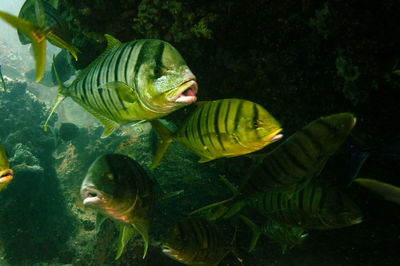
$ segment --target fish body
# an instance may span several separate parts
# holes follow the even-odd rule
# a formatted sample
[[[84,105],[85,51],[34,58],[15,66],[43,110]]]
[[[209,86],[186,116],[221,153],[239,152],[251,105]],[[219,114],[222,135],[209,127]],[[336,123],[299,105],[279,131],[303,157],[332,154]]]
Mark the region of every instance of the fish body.
[[[59,81],[59,97],[54,107],[52,113],[64,97],[70,97],[76,102],[102,122],[105,127],[103,137],[107,136],[123,124],[158,118],[166,115],[195,101],[196,101],[197,84],[194,76],[177,50],[170,44],[161,40],[149,39],[138,40],[126,43],[122,43],[107,34],[108,46],[105,52],[80,73],[69,88],[65,88]]]
[[[10,183],[13,178],[13,171],[10,167],[9,165],[7,153],[6,152],[2,146],[0,146],[0,191],[2,190]]]
[[[232,98],[199,103],[198,107],[194,111],[175,133],[169,132],[159,121],[153,121],[152,125],[161,137],[160,143],[151,167],[155,167],[161,159],[172,139],[177,139],[175,140],[200,157],[200,162],[205,162],[223,157],[232,157],[250,153],[258,150],[275,141],[279,140],[282,136],[280,133],[282,129],[278,121],[265,109],[260,105],[250,101]]]
[[[352,114],[348,113],[339,113],[317,119],[296,132],[280,145],[265,156],[262,161],[249,176],[249,177],[241,187],[241,194],[250,195],[257,192],[262,193],[267,191],[282,190],[299,190],[304,183],[311,178],[320,174],[329,157],[333,155],[343,143],[355,124],[356,120]]]
[[[322,230],[340,228],[360,223],[362,220],[362,213],[358,206],[343,192],[332,186],[323,184],[318,184],[313,182],[305,186],[303,190],[294,193],[282,192],[267,192],[263,194],[256,195],[246,200],[247,205],[255,209],[264,215],[284,225],[298,227],[306,229],[317,229]]]
[[[2,86],[4,91],[6,91],[6,87],[4,79],[2,73],[1,68],[1,64],[0,66],[0,77]]]
[[[153,182],[141,166],[129,157],[118,154],[107,154],[98,158],[92,163],[82,184],[80,193],[85,206],[96,210],[103,215],[117,221],[122,225],[126,226],[121,232],[125,234],[127,229],[132,225],[134,230],[141,234],[145,243],[145,256],[148,248],[148,231],[154,206],[154,199]],[[129,238],[124,241],[128,242]]]
[[[229,243],[226,243],[222,234],[218,227],[212,222],[204,218],[199,217],[183,218],[170,229],[161,247],[163,253],[169,257],[187,265],[217,265],[232,249]]]
[[[387,200],[400,204],[400,188],[377,180],[365,178],[358,178],[353,181],[368,189],[382,196]]]
[[[21,44],[27,44],[31,42],[34,54],[36,66],[36,82],[39,82],[43,75],[45,64],[46,40],[59,48],[68,50],[74,57],[77,61],[77,55],[78,49],[71,45],[71,37],[66,23],[56,9],[45,1],[41,0],[28,0],[22,5],[18,18],[6,12],[0,11],[0,17],[12,26],[18,30],[18,34]]]

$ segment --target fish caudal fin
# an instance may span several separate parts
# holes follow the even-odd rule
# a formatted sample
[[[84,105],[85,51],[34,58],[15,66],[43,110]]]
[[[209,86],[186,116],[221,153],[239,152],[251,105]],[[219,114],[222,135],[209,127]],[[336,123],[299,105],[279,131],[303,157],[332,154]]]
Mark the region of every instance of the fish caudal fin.
[[[153,128],[157,133],[159,135],[159,139],[160,139],[157,146],[157,149],[153,158],[152,164],[150,168],[151,169],[155,168],[161,160],[167,150],[173,139],[172,135],[174,134],[164,125],[158,120],[151,120],[150,122]]]
[[[45,123],[44,128],[45,133],[47,130],[47,126],[49,121],[52,116],[52,115],[60,103],[64,100],[66,96],[62,93],[65,93],[66,89],[65,87],[60,80],[55,66],[55,57],[53,54],[53,67],[56,78],[58,83],[59,89],[56,102],[53,107]]]
[[[117,244],[117,254],[115,258],[115,260],[118,260],[122,254],[126,245],[129,241],[133,235],[135,230],[131,225],[123,224],[122,223],[119,227],[119,236]]]
[[[29,22],[17,17],[5,12],[0,11],[0,18],[1,18],[22,33],[31,41],[35,60],[37,77],[36,75],[36,82],[40,81],[43,75],[45,66],[46,39],[46,33],[40,27],[36,26]]]

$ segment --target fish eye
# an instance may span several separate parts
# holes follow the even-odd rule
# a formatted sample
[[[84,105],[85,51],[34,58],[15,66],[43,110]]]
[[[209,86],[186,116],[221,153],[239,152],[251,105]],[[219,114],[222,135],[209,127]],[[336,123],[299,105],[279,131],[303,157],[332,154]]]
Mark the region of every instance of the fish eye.
[[[108,179],[113,181],[114,179],[114,175],[112,173],[108,173],[110,174],[107,174],[107,177]]]
[[[166,73],[167,71],[168,70],[164,67],[157,66],[154,70],[154,74],[156,77],[160,77]]]
[[[262,121],[260,120],[254,120],[253,122],[253,126],[256,128],[260,127],[262,125]]]

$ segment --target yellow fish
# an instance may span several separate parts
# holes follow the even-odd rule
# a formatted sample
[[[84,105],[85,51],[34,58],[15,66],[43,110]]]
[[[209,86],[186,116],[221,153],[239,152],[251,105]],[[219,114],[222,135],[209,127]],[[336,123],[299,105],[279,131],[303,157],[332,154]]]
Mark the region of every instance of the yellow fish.
[[[3,147],[1,145],[0,147],[0,191],[4,189],[11,181],[13,178],[13,172],[9,165],[7,154]]]
[[[280,133],[282,129],[278,121],[265,109],[260,105],[250,101],[232,98],[199,103],[196,109],[175,133],[170,132],[161,122],[155,120],[151,121],[153,127],[160,136],[160,140],[151,168],[154,168],[159,162],[168,148],[169,144],[175,139],[191,151],[200,157],[199,163],[210,161],[222,157],[232,157],[247,154],[261,149],[267,145],[278,140],[283,136]]]

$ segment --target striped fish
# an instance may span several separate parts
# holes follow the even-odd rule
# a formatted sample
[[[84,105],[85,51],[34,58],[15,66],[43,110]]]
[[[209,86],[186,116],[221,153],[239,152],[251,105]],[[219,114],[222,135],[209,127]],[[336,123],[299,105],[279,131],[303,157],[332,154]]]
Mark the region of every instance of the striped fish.
[[[101,55],[77,76],[69,88],[64,87],[56,75],[59,85],[59,97],[46,123],[46,127],[51,115],[60,102],[66,97],[70,97],[86,110],[102,122],[105,128],[103,137],[107,136],[117,129],[120,125],[145,120],[150,120],[164,116],[184,106],[196,101],[197,84],[194,76],[177,50],[170,44],[161,40],[149,39],[138,40],[126,43],[122,43],[111,36],[105,35],[108,42],[108,46],[103,54]]]
[[[224,241],[223,235],[215,224],[203,218],[197,217],[193,217],[191,218],[185,218],[181,220],[170,229],[165,240],[162,245],[162,252],[169,257],[187,265],[217,265],[232,249],[231,245]]]
[[[37,74],[36,78],[36,82],[39,82],[43,76],[45,64],[46,40],[59,48],[68,50],[74,57],[76,61],[78,49],[71,45],[71,37],[66,23],[56,9],[51,5],[45,1],[41,0],[27,0],[21,7],[18,18],[5,12],[0,11],[0,17],[18,30],[18,35],[21,43],[26,44],[31,43],[33,49],[36,66],[36,70]]]
[[[244,180],[244,185],[241,186],[241,192],[247,196],[256,192],[262,192],[276,190],[296,190],[296,187],[313,177],[319,175],[326,163],[329,157],[335,153],[345,140],[355,124],[356,120],[352,114],[348,113],[339,113],[317,119],[292,135],[284,142],[264,157],[262,161],[249,176],[248,180]]]
[[[301,244],[308,237],[308,233],[302,228],[298,227],[288,226],[284,224],[281,224],[272,219],[268,219],[262,226],[258,226],[254,223],[248,218],[242,215],[237,216],[243,221],[250,227],[253,232],[251,243],[249,250],[250,253],[255,247],[257,242],[260,235],[263,234],[270,238],[282,246],[282,253],[285,254],[287,250],[292,248],[297,245]]]
[[[362,213],[358,206],[344,193],[332,186],[323,184],[318,184],[314,182],[310,182],[303,190],[294,193],[282,192],[268,192],[256,195],[246,200],[247,206],[254,208],[262,214],[268,217],[288,226],[300,227],[306,229],[321,229],[319,230],[340,228],[360,223],[362,220]]]
[[[82,184],[80,191],[84,206],[95,209],[100,213],[98,227],[105,218],[111,218],[121,223],[117,255],[116,260],[121,255],[126,244],[128,242],[134,231],[139,232],[142,236],[144,240],[144,258],[147,252],[149,239],[148,232],[154,206],[155,196],[153,189],[153,182],[142,167],[138,163],[126,156],[118,154],[107,154],[98,158],[92,163]]]
[[[152,121],[152,125],[159,135],[161,139],[152,164],[152,169],[156,166],[163,156],[172,140],[175,139],[181,144],[200,157],[200,163],[223,157],[232,157],[250,153],[260,149],[273,142],[279,140],[282,136],[280,133],[282,129],[279,124],[271,114],[261,106],[253,102],[240,99],[224,99],[207,102],[201,102],[196,109],[174,134],[158,121]]]
[[[13,170],[11,169],[10,168],[7,154],[3,147],[0,144],[0,191],[2,190],[10,183],[13,178]]]

